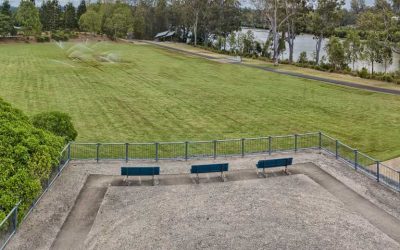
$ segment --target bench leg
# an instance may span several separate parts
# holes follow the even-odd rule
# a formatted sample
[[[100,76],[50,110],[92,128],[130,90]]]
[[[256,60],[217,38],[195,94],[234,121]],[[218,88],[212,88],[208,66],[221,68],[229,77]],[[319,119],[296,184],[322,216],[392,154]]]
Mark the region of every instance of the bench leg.
[[[154,174],[153,176],[153,186],[160,184],[159,183],[159,182],[158,178],[155,178]]]
[[[221,172],[221,178],[224,183],[226,180],[226,178],[224,172]]]
[[[263,168],[262,176],[265,178],[266,178],[265,168]]]
[[[285,166],[285,170],[284,171],[286,175],[289,175],[289,173],[287,169],[287,166]]]
[[[199,175],[200,174],[196,173],[196,183],[199,184]]]

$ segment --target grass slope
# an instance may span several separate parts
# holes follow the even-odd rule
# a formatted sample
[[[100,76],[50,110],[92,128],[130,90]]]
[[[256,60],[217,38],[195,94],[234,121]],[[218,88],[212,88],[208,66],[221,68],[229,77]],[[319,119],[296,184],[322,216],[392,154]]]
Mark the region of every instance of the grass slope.
[[[289,134],[321,130],[373,156],[383,159],[400,155],[400,97],[334,86],[318,82],[290,77],[235,65],[221,64],[197,58],[193,58],[145,45],[137,45],[102,43],[95,46],[96,51],[114,51],[122,57],[122,63],[86,63],[73,61],[65,56],[66,52],[53,44],[37,44],[27,45],[21,44],[0,46],[0,96],[31,115],[43,111],[57,110],[67,112],[71,115],[79,133],[78,141],[125,142],[198,140],[264,136],[278,134]]]

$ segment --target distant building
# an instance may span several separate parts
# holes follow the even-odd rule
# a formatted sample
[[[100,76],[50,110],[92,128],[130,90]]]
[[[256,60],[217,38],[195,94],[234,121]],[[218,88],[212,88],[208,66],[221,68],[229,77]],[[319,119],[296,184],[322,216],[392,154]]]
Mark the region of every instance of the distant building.
[[[165,32],[161,32],[157,34],[156,35],[154,38],[156,41],[163,41],[170,40],[172,41],[176,34],[176,32],[174,31],[163,31]]]

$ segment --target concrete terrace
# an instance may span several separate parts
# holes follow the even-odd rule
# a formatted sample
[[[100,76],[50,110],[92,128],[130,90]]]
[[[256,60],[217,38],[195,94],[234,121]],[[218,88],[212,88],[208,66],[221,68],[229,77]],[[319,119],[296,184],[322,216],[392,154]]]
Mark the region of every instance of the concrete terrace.
[[[160,165],[161,172],[158,186],[151,186],[150,178],[142,178],[140,186],[137,178],[130,178],[127,183],[119,174],[120,168],[125,162],[105,162],[72,161],[20,228],[6,249],[120,249],[124,247],[140,249],[162,248],[169,249],[196,249],[200,248],[223,249],[264,248],[289,248],[306,249],[322,247],[329,249],[377,249],[400,249],[400,194],[381,185],[330,156],[316,151],[307,152],[239,157],[181,161],[131,161],[127,165]],[[227,182],[221,182],[217,174],[203,175],[200,184],[194,184],[194,177],[188,174],[190,165],[211,162],[229,162],[231,171],[226,174]],[[293,156],[295,165],[290,168],[290,175],[283,174],[281,170],[269,172],[267,178],[258,178],[254,164],[260,159]]]

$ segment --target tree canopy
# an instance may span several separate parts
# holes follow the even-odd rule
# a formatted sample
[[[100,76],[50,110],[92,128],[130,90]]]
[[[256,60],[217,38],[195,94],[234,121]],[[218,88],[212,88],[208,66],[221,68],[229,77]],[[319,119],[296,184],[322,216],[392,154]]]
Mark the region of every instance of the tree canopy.
[[[37,198],[38,194],[42,191],[42,185],[49,177],[52,168],[59,163],[59,154],[64,144],[64,139],[44,130],[34,127],[28,117],[19,110],[14,108],[9,104],[0,99],[0,221],[15,206],[17,202],[22,201],[21,207],[20,207],[22,214],[28,209],[32,201]]]

